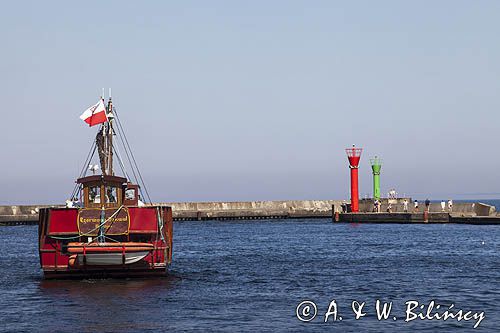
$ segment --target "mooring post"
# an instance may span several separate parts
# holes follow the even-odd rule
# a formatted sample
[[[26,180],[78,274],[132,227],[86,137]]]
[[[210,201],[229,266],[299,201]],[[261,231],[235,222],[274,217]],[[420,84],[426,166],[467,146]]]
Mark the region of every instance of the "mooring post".
[[[337,209],[335,209],[335,205],[332,205],[332,222],[339,222],[339,213]]]

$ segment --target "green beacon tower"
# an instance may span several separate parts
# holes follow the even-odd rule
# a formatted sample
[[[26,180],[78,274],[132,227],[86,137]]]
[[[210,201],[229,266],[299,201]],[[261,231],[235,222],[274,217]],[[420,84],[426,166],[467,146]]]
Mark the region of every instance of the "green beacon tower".
[[[373,176],[373,199],[376,200],[380,200],[380,177],[381,163],[381,159],[376,156],[374,158],[370,159]]]

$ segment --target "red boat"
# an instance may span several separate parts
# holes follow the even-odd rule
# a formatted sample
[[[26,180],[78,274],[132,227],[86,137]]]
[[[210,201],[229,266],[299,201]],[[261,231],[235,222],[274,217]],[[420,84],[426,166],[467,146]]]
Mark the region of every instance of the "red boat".
[[[77,179],[75,188],[65,208],[44,208],[39,211],[39,248],[40,262],[45,278],[129,277],[136,277],[164,275],[172,259],[172,241],[173,231],[172,212],[170,207],[142,203],[142,190],[145,186],[131,150],[110,98],[106,107],[103,100],[87,110],[82,117],[90,126],[100,125],[100,129],[82,170],[81,177]],[[136,182],[131,182],[127,177],[115,176],[113,169],[113,156],[117,155],[122,171],[127,175],[124,162],[120,157],[118,143],[113,140],[118,136],[125,151]],[[97,150],[102,174],[95,174],[100,167],[90,164]],[[85,175],[90,170],[94,175]]]

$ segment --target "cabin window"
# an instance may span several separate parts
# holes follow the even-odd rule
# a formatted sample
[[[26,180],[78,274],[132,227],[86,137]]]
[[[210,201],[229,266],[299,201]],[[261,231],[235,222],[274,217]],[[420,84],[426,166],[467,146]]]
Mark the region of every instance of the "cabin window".
[[[132,188],[130,189],[129,187],[127,190],[126,188],[125,195],[125,200],[135,200],[136,195],[135,191],[136,190]]]
[[[106,203],[117,203],[117,188],[112,186],[107,186],[106,189]]]
[[[90,186],[89,189],[89,203],[100,203],[100,187],[98,186]]]

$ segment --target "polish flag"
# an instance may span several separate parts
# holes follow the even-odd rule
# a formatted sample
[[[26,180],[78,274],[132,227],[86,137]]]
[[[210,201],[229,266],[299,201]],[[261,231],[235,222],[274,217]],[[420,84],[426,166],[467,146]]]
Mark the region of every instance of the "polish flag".
[[[101,99],[98,103],[90,107],[86,110],[83,113],[80,117],[80,119],[84,120],[90,126],[92,126],[103,123],[109,120],[106,114],[106,110],[103,99]]]

